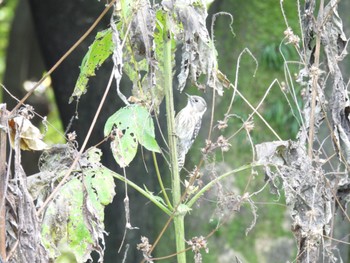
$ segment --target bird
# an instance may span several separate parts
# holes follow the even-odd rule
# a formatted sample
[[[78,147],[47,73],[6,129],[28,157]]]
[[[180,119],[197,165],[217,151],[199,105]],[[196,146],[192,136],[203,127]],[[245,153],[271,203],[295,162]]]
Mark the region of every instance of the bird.
[[[179,172],[182,169],[185,161],[185,157],[187,153],[191,147],[200,130],[203,116],[207,108],[206,102],[203,98],[199,96],[191,95],[186,94],[188,98],[186,106],[180,111],[178,113],[175,118],[175,133],[177,140],[177,148],[178,162]]]

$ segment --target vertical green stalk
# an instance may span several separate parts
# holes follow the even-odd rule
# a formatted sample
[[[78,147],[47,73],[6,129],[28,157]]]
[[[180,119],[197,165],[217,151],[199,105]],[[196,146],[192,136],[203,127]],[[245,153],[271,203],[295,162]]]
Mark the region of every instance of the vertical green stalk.
[[[175,134],[175,118],[173,98],[173,87],[172,83],[173,79],[172,68],[172,58],[173,56],[172,51],[171,34],[168,27],[169,23],[169,18],[168,14],[165,14],[165,21],[163,33],[164,53],[163,60],[164,58],[164,84],[166,104],[167,126],[168,136],[168,140],[170,151],[170,155],[172,178],[172,189],[173,207],[177,208],[181,201],[181,185],[179,171],[177,161],[176,139]],[[179,254],[177,256],[177,263],[186,263],[186,259],[185,248],[185,238],[184,219],[184,215],[181,214],[175,211],[174,220],[175,233],[176,245],[176,249]]]

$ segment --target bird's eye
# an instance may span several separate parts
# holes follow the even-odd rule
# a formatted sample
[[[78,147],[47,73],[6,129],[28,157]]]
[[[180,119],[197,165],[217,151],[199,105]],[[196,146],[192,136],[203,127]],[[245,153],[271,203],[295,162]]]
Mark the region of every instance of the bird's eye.
[[[199,100],[195,98],[194,101],[195,102],[197,103],[198,101]]]

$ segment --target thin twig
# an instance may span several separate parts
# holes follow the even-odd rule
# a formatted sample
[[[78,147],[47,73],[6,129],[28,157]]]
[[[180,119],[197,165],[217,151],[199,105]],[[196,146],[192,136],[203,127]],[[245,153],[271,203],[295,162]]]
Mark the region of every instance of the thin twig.
[[[239,75],[240,61],[243,54],[248,53],[252,58],[256,64],[255,70],[254,71],[253,76],[254,78],[258,67],[258,61],[248,48],[245,48],[239,55],[237,61],[236,70],[235,81],[234,85],[231,84],[230,86],[234,88],[234,91],[231,100],[230,104],[225,115],[229,115],[229,114],[231,111],[235,97],[236,93],[236,89],[238,92],[238,83]]]
[[[159,120],[158,115],[159,114],[155,114],[155,117],[159,132],[162,139],[164,143],[166,148],[169,149],[169,147],[164,135],[164,133],[162,131]]]
[[[188,247],[182,251],[177,252],[175,253],[160,257],[154,258],[152,258],[152,261],[158,261],[167,259],[172,258],[178,255],[179,254],[183,253],[190,250],[191,248],[190,246]]]
[[[211,26],[211,42],[213,43],[215,42],[214,35],[214,26],[218,15],[226,15],[230,17],[231,21],[229,25],[231,32],[233,36],[235,35],[232,26],[233,22],[233,18],[232,14],[225,12],[219,12],[215,14],[214,14],[212,19]],[[213,127],[214,120],[215,106],[216,91],[217,90],[213,89],[212,103],[211,114],[209,130],[208,136],[208,140],[210,140]],[[215,52],[215,49],[212,49],[212,52]],[[215,81],[217,81],[216,79]]]
[[[47,73],[35,84],[33,88],[30,89],[27,93],[14,108],[11,112],[12,115],[33,93],[38,86],[42,84],[45,79],[54,72],[63,61],[78,47],[93,30],[109,10],[117,0],[112,0],[106,7],[103,11],[90,27],[68,51],[63,55]]]
[[[67,140],[67,137],[58,129],[45,118],[41,115],[39,114],[35,111],[32,112],[43,121],[49,125],[47,126],[49,126],[57,132],[63,138]],[[4,85],[0,83],[0,85],[5,91],[5,92],[15,100],[18,102],[20,102],[20,100],[11,93]]]
[[[239,90],[234,87],[234,88],[237,93],[245,102],[253,111],[264,123],[269,129],[276,137],[278,140],[282,141],[282,139],[280,137],[269,124],[264,118],[250,103],[243,95],[244,94],[241,94]]]
[[[105,101],[113,80],[113,71],[112,73],[107,86],[94,117],[84,141],[81,148],[73,162],[60,182],[52,192],[47,198],[38,210],[37,213],[38,218],[48,204],[56,195],[61,188],[66,182],[71,173],[80,159],[81,156],[85,149],[91,135],[93,129],[96,123],[98,117],[101,111],[103,105]]]
[[[157,160],[155,152],[152,151],[152,155],[156,172],[159,183],[165,200],[168,206],[168,208],[172,210],[173,208],[167,194],[166,190],[165,190],[161,175],[159,169]]]

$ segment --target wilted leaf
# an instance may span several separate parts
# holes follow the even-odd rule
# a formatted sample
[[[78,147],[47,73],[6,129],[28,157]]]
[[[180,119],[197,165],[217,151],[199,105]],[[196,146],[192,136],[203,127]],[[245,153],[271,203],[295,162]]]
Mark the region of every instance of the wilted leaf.
[[[64,184],[55,197],[49,204],[43,214],[42,225],[41,229],[42,241],[51,260],[59,262],[63,261],[67,257],[73,260],[72,262],[85,262],[91,258],[90,255],[93,250],[99,253],[101,259],[103,258],[104,246],[104,208],[107,204],[111,203],[115,194],[115,186],[112,172],[100,163],[101,152],[99,149],[92,147],[85,152],[80,158],[78,167],[74,171],[74,175],[72,179]],[[35,175],[28,177],[28,189],[40,207],[42,203],[57,185],[70,167],[71,163],[78,153],[72,145],[67,144],[65,145],[56,145],[51,149],[44,152],[40,158],[41,168],[41,172]],[[64,161],[61,165],[57,165],[59,158]]]
[[[327,65],[331,74],[337,74],[339,70],[338,62],[342,60],[348,52],[343,48],[346,48],[347,42],[347,38],[343,30],[343,24],[337,10],[338,8],[336,0],[331,0],[325,7],[324,13],[325,15],[325,28],[321,31],[322,38],[324,42],[325,40],[324,48],[328,62]],[[332,13],[329,20],[328,14]]]
[[[286,199],[286,203],[291,212],[291,216],[293,220],[292,229],[297,239],[305,241],[308,245],[308,251],[315,251],[322,239],[321,233],[329,234],[332,215],[331,202],[332,204],[333,195],[331,191],[327,190],[329,183],[326,178],[321,167],[312,167],[312,160],[308,157],[305,147],[297,142],[289,141],[280,141],[278,142],[268,142],[256,145],[258,163],[264,165],[266,168],[268,179],[272,181],[277,179],[281,180]],[[313,258],[312,262],[316,262],[317,254],[312,253]],[[268,167],[276,167],[274,172]]]
[[[129,105],[129,103],[126,98],[124,94],[120,91],[120,82],[122,77],[123,63],[123,50],[122,43],[121,41],[119,32],[117,28],[116,21],[113,14],[112,14],[111,18],[110,23],[112,31],[112,39],[114,46],[114,48],[112,58],[114,66],[113,69],[113,73],[116,84],[117,89],[117,93],[121,100],[127,105]]]
[[[152,110],[158,111],[158,108],[164,96],[163,87],[163,82],[158,77],[162,75],[161,68],[163,62],[157,53],[157,35],[162,34],[158,29],[159,21],[157,21],[155,11],[151,6],[149,0],[140,0],[142,1],[133,2],[133,12],[130,16],[119,22],[121,30],[120,34],[122,39],[126,38],[125,45],[123,51],[123,57],[124,65],[123,70],[133,83],[132,93],[138,100],[143,102],[146,106]],[[127,27],[129,30],[127,36],[124,35]],[[160,46],[164,45],[163,39],[161,39]],[[163,13],[159,9],[156,14]],[[130,27],[126,26],[130,23]]]
[[[38,128],[33,125],[30,121],[22,116],[20,116],[9,120],[10,135],[11,141],[11,146],[14,147],[14,142],[16,137],[16,133],[19,132],[19,145],[22,150],[33,150],[38,151],[46,149],[48,146],[42,140],[43,136]]]
[[[185,0],[179,0],[175,2],[173,6],[166,3],[167,7],[173,8],[173,10],[177,15],[178,20],[183,26],[183,33],[181,36],[183,45],[182,50],[182,55],[181,70],[178,76],[179,85],[178,88],[181,92],[185,86],[188,78],[200,89],[205,89],[207,86],[216,90],[220,96],[223,94],[223,85],[219,80],[217,76],[218,72],[217,53],[208,32],[206,25],[207,12],[206,5],[203,1],[190,2]],[[200,82],[199,79],[203,74],[205,78],[204,84]]]
[[[111,144],[113,155],[118,164],[122,167],[128,166],[135,156],[137,151],[138,143],[139,143],[147,149],[156,152],[160,152],[160,149],[155,139],[154,125],[151,117],[147,109],[139,105],[133,105],[126,107],[119,110],[111,116],[110,116],[105,125],[104,130],[105,137],[109,135],[114,128],[115,137]]]
[[[338,155],[345,155],[347,164],[350,164],[350,142],[349,97],[347,86],[343,78],[341,67],[338,63],[347,55],[346,49],[348,41],[343,28],[343,24],[338,12],[338,1],[332,0],[325,6],[325,23],[324,28],[321,32],[322,39],[324,42],[324,49],[327,61],[327,65],[332,79],[332,93],[330,102],[331,108],[332,124],[334,128],[334,138],[335,150],[343,152]],[[331,13],[330,17],[327,16]]]
[[[44,249],[42,241],[40,220],[36,212],[35,203],[27,187],[27,177],[21,164],[21,153],[20,146],[18,142],[18,134],[15,134],[16,140],[15,138],[13,173],[11,171],[11,179],[9,180],[4,178],[6,183],[3,186],[6,195],[2,202],[3,209],[6,209],[6,248],[11,248],[11,253],[8,254],[9,258],[4,261],[9,263],[36,262],[40,263],[44,262],[48,262],[48,252]],[[15,120],[11,118],[10,122],[14,125],[10,129],[16,129],[14,132],[22,133],[20,127],[18,127],[17,122],[22,121],[21,118]]]
[[[46,211],[43,220],[42,233],[44,245],[53,259],[59,256],[61,249],[67,253],[67,251],[74,254],[78,262],[84,262],[91,258],[90,254],[94,249],[102,256],[104,251],[99,242],[103,243],[104,226],[103,222],[104,218],[104,206],[111,203],[115,194],[113,178],[107,169],[101,168],[82,169],[82,179],[74,178],[64,185],[55,199],[51,202]]]

